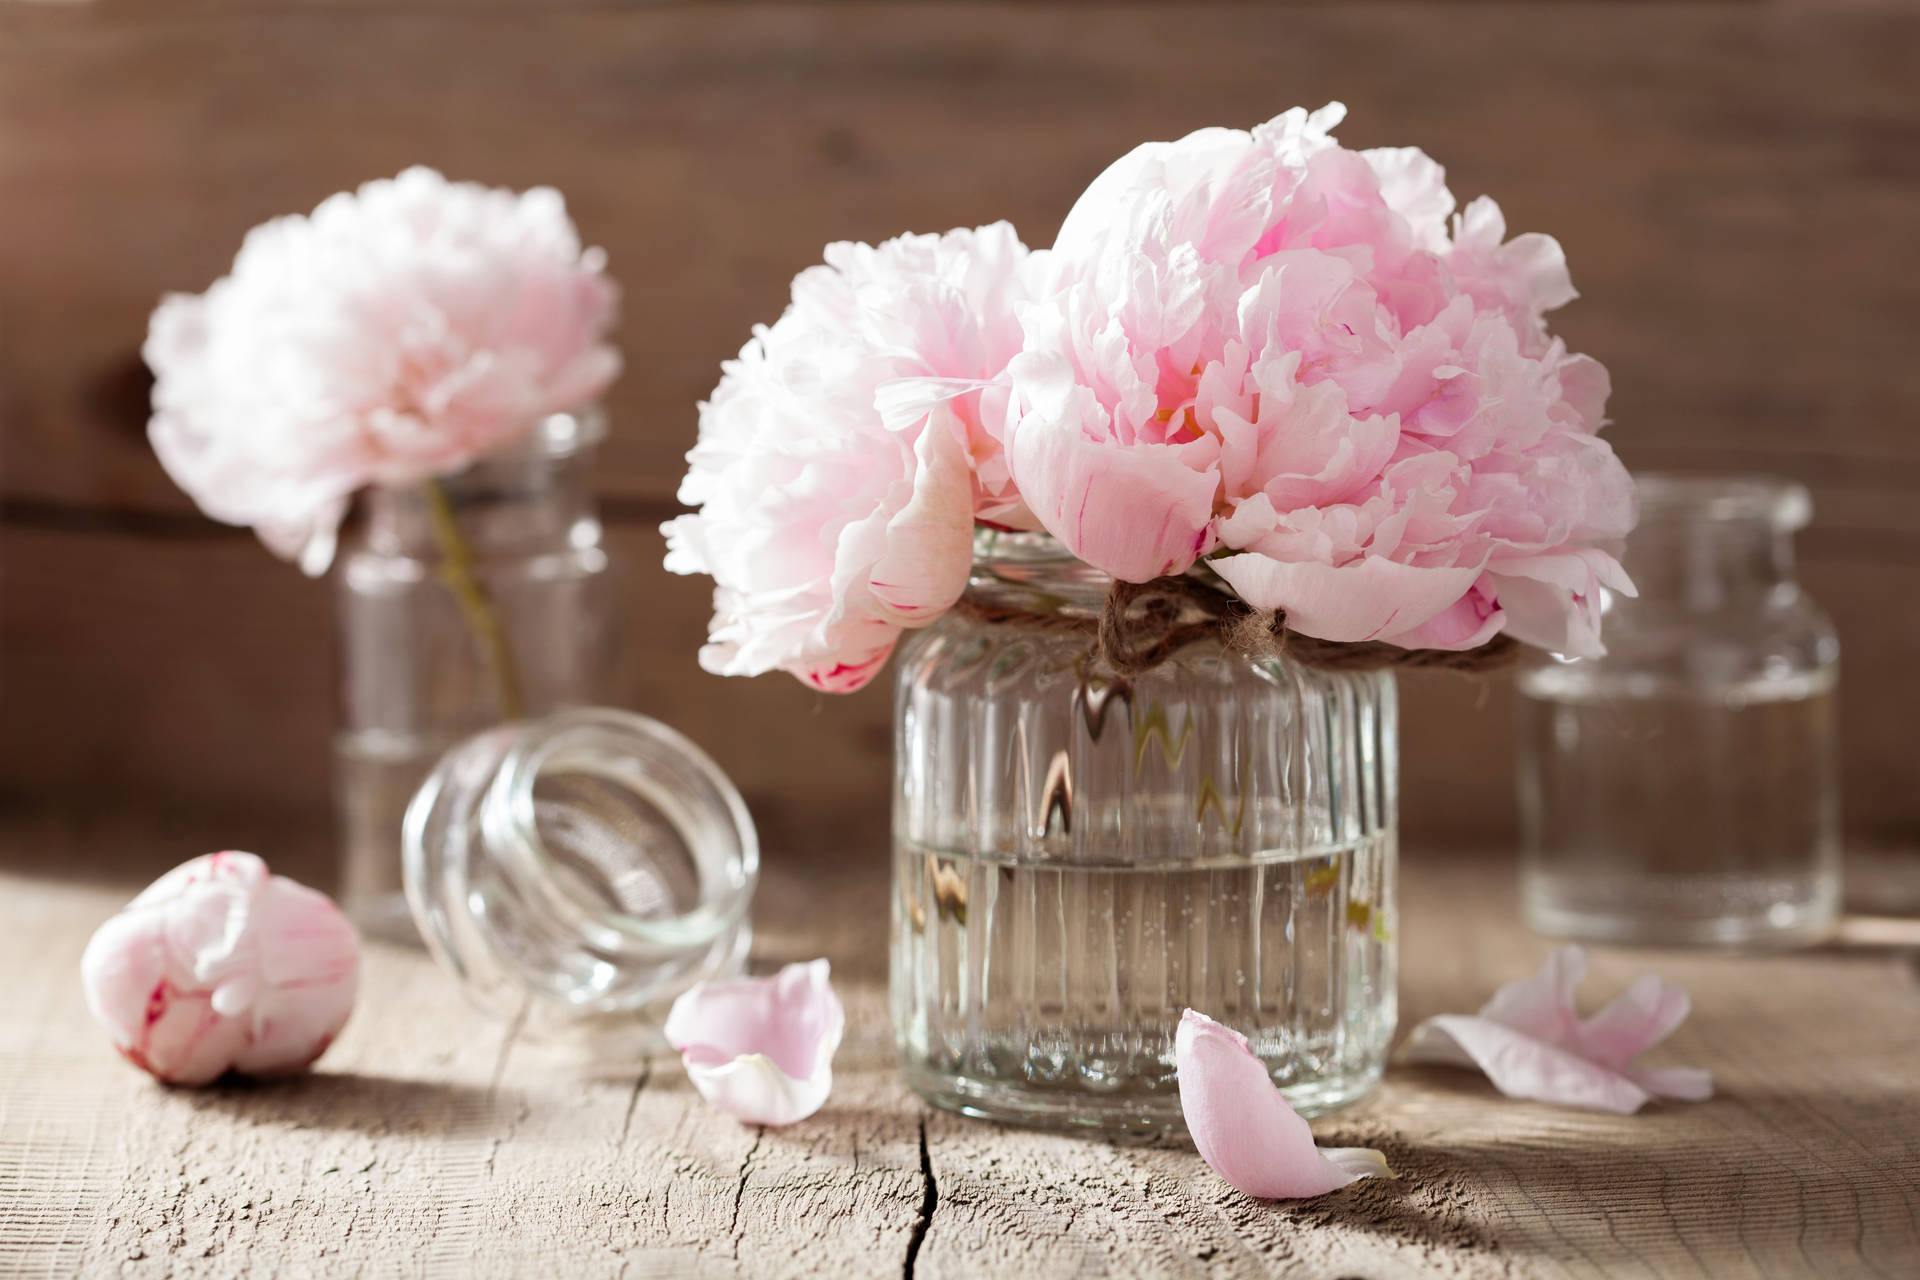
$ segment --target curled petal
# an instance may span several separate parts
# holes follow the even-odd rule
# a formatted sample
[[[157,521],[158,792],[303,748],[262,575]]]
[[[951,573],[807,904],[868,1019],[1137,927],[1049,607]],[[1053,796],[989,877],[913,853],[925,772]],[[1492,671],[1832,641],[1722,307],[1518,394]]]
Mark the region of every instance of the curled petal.
[[[676,999],[663,1028],[667,1041],[678,1051],[694,1085],[704,1098],[747,1124],[788,1125],[812,1115],[824,1104],[832,1085],[831,1061],[844,1033],[845,1010],[830,984],[827,960],[791,964],[770,977],[733,979],[698,984]]]
[[[1400,636],[1414,633],[1462,599],[1481,576],[1479,565],[1423,569],[1372,556],[1341,567],[1308,562],[1284,562],[1253,553],[1220,557],[1211,565],[1241,596],[1256,608],[1284,610],[1289,628],[1323,640],[1401,642]]]
[[[1213,506],[1219,483],[1218,468],[1205,449],[1166,443],[1126,445],[1102,437],[1104,412],[1087,389],[1074,385],[1070,368],[1058,356],[1028,352],[1013,361],[1013,376],[1030,408],[1011,435],[1008,454],[1013,476],[1035,517],[1077,557],[1123,581],[1140,582],[1185,571],[1213,546]]]
[[[1584,950],[1571,945],[1554,952],[1535,975],[1502,986],[1477,1015],[1439,1015],[1414,1028],[1402,1054],[1409,1061],[1478,1068],[1506,1095],[1562,1105],[1629,1114],[1655,1096],[1698,1101],[1712,1096],[1711,1073],[1685,1067],[1635,1068],[1630,1061],[1670,1035],[1686,1017],[1691,1004],[1685,991],[1653,975],[1642,976],[1629,990],[1593,1016],[1582,1020],[1574,1007],[1575,991],[1587,972]]]
[[[1503,1095],[1577,1108],[1632,1114],[1653,1095],[1627,1076],[1487,1018],[1462,1015],[1441,1015],[1422,1022],[1411,1035],[1404,1053],[1409,1061],[1479,1068]]]
[[[1322,1149],[1315,1146],[1309,1124],[1289,1106],[1242,1035],[1188,1008],[1177,1030],[1175,1048],[1181,1103],[1187,1126],[1203,1159],[1230,1184],[1250,1196],[1275,1199],[1310,1197],[1333,1191],[1365,1176],[1392,1176],[1381,1153],[1366,1148]]]

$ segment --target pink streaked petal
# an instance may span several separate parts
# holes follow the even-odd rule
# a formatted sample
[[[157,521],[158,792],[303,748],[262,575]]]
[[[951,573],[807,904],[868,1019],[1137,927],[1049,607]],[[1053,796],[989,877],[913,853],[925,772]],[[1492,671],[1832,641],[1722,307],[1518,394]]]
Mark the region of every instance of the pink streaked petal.
[[[1421,568],[1371,556],[1340,567],[1310,562],[1285,562],[1252,553],[1216,558],[1211,566],[1249,603],[1257,608],[1284,610],[1289,628],[1320,639],[1335,641],[1389,640],[1417,629],[1460,600],[1480,577],[1481,567]]]
[[[681,1055],[694,1086],[707,1100],[747,1124],[785,1125],[807,1118],[824,1104],[832,1085],[831,1062],[844,1033],[845,1011],[830,984],[827,960],[790,964],[773,976],[701,983],[680,996],[671,1008],[663,1031],[667,1040]]]
[[[1503,1095],[1585,1109],[1632,1114],[1652,1095],[1622,1074],[1541,1041],[1491,1019],[1468,1015],[1441,1015],[1427,1020],[1415,1028],[1403,1052],[1407,1061],[1461,1066],[1463,1057],[1479,1068]]]
[[[1576,945],[1557,949],[1535,975],[1502,986],[1477,1015],[1440,1015],[1416,1026],[1402,1053],[1408,1061],[1480,1068],[1503,1094],[1569,1106],[1630,1114],[1654,1096],[1703,1101],[1713,1095],[1710,1073],[1683,1067],[1637,1068],[1629,1064],[1640,1052],[1668,1037],[1685,1017],[1691,1004],[1685,992],[1653,975],[1642,977],[1629,990],[1592,1017],[1582,1021],[1575,1007],[1575,992],[1586,973],[1586,953]]]
[[[1671,1035],[1690,1012],[1690,998],[1685,991],[1650,973],[1639,978],[1629,989],[1580,1025],[1579,1041],[1582,1053],[1594,1060],[1618,1068]]]
[[[966,587],[972,560],[973,496],[970,464],[963,437],[964,429],[946,404],[935,405],[914,448],[918,463],[911,498],[886,524],[885,551],[872,569],[868,587],[878,605],[891,620],[909,626],[925,625],[953,606]]]
[[[1242,1035],[1189,1008],[1184,1013],[1176,1033],[1175,1055],[1182,1108],[1188,1129],[1202,1158],[1231,1185],[1250,1196],[1277,1200],[1323,1195],[1367,1176],[1391,1176],[1382,1155],[1368,1148],[1320,1149],[1315,1146],[1310,1126],[1288,1104]]]
[[[1500,632],[1506,621],[1505,614],[1480,583],[1465,596],[1418,627],[1383,638],[1401,647],[1458,651],[1472,649],[1484,644]]]

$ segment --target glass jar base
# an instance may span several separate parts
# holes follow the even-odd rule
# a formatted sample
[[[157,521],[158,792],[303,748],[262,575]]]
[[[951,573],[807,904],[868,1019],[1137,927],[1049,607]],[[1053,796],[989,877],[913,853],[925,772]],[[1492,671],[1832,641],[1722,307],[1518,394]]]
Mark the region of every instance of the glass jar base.
[[[1687,902],[1701,897],[1700,886],[1653,883],[1627,895],[1616,885],[1610,893],[1573,892],[1553,877],[1536,875],[1523,877],[1522,898],[1526,922],[1534,932],[1553,937],[1611,945],[1692,947],[1751,950],[1796,948],[1820,944],[1832,936],[1839,919],[1838,877],[1778,882],[1741,881],[1740,892],[1727,900],[1740,902],[1738,909],[1686,911]],[[1726,894],[1727,885],[1716,882],[1710,891]]]
[[[1116,1138],[1184,1137],[1186,1131],[1177,1085],[1171,1077],[1160,1083],[1100,1092],[1079,1086],[1047,1086],[1031,1082],[975,1077],[944,1072],[923,1063],[906,1063],[902,1070],[917,1095],[934,1106],[974,1118],[1032,1128],[1084,1133]],[[1310,1117],[1331,1113],[1361,1100],[1380,1083],[1380,1068],[1344,1076],[1319,1078],[1280,1090],[1299,1114]]]

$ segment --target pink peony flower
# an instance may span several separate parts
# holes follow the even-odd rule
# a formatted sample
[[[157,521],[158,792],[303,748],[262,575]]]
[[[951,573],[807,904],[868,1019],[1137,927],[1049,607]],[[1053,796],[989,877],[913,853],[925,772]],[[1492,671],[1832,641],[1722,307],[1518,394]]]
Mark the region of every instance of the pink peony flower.
[[[1318,1148],[1307,1121],[1292,1109],[1243,1035],[1189,1008],[1184,1012],[1175,1036],[1176,1064],[1183,1116],[1200,1155],[1229,1183],[1247,1195],[1262,1198],[1299,1198],[1322,1195],[1368,1176],[1392,1176],[1381,1153],[1369,1148]]]
[[[747,1124],[786,1125],[809,1117],[824,1104],[832,1088],[831,1064],[844,1032],[845,1010],[830,984],[827,960],[789,964],[777,974],[762,978],[743,978],[697,984],[675,1000],[663,1029],[666,1040],[680,1054],[690,1078],[703,1097]]]
[[[578,408],[600,396],[619,370],[619,356],[605,340],[617,300],[598,249],[583,251],[559,193],[545,187],[518,194],[451,182],[423,167],[328,198],[311,215],[277,218],[250,231],[230,273],[202,294],[167,296],[153,316],[143,353],[156,378],[149,436],[164,467],[210,517],[254,529],[271,549],[317,575],[331,561],[337,528],[353,492],[368,484],[403,485],[459,470],[482,454],[513,443],[552,412]]]
[[[1503,986],[1476,1015],[1439,1015],[1423,1021],[1410,1035],[1402,1054],[1407,1061],[1473,1067],[1482,1070],[1501,1092],[1513,1097],[1624,1114],[1633,1113],[1653,1097],[1703,1101],[1713,1095],[1710,1072],[1686,1067],[1634,1067],[1635,1057],[1670,1036],[1691,1010],[1688,994],[1653,975],[1642,976],[1629,990],[1590,1018],[1580,1019],[1574,1004],[1575,991],[1587,973],[1584,950],[1570,945],[1555,952],[1536,975]]]
[[[299,1072],[320,1056],[343,1027],[356,997],[359,938],[328,897],[283,877],[270,875],[264,861],[249,853],[225,852],[199,857],[167,873],[97,930],[82,956],[82,978],[88,1005],[123,1056],[166,1083],[205,1085],[230,1071],[252,1076],[272,1076]]]
[[[716,613],[700,663],[718,674],[751,675],[781,668],[830,693],[856,689],[874,677],[904,629],[927,626],[955,603],[967,583],[975,519],[1030,528],[998,442],[1007,391],[1000,375],[1022,342],[1013,307],[1023,298],[1026,250],[1006,223],[969,231],[902,237],[876,247],[841,242],[794,282],[790,307],[771,328],[759,328],[702,409],[700,432],[679,497],[700,510],[666,524],[669,570],[714,576]]]
[[[1284,610],[1290,627],[1322,639],[1463,650],[1502,632],[1570,654],[1597,654],[1600,587],[1632,591],[1617,563],[1595,544],[1623,537],[1634,521],[1631,481],[1597,432],[1608,388],[1604,369],[1547,336],[1542,314],[1574,296],[1559,246],[1542,235],[1503,241],[1505,225],[1492,201],[1477,200],[1448,228],[1454,205],[1439,166],[1414,148],[1351,153],[1327,134],[1345,112],[1337,103],[1311,115],[1295,109],[1249,132],[1215,129],[1138,148],[1097,178],[1066,219],[1034,299],[1021,310],[1025,348],[1009,365],[1014,390],[1004,449],[1014,481],[1035,518],[1082,559],[1128,582],[1185,572],[1202,559],[1254,607]]]

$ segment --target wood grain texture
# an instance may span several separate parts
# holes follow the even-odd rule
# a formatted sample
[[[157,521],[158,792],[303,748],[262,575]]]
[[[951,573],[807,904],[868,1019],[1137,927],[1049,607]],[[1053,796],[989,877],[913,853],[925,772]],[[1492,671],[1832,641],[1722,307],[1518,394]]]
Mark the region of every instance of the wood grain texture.
[[[1566,244],[1585,298],[1560,318],[1569,340],[1614,368],[1616,441],[1633,464],[1773,467],[1873,496],[1920,487],[1920,368],[1904,358],[1920,286],[1907,226],[1920,204],[1920,111],[1905,74],[1920,52],[1920,16],[1771,5],[1452,4],[1094,9],[1040,5],[637,6],[625,12],[331,8],[185,13],[174,7],[17,11],[0,53],[0,185],[11,193],[0,251],[0,307],[17,316],[0,370],[13,402],[6,494],[138,510],[189,510],[146,453],[136,352],[150,307],[165,289],[200,289],[224,269],[247,226],[418,160],[492,183],[557,183],[626,286],[629,374],[615,394],[609,482],[616,491],[667,500],[715,366],[781,305],[788,279],[829,241],[1008,218],[1042,244],[1090,176],[1135,142],[1339,97],[1353,109],[1343,136],[1355,146],[1415,140],[1449,164],[1458,193],[1496,192],[1517,229],[1549,228]],[[1914,531],[1910,509],[1867,501],[1872,513]],[[1409,68],[1467,69],[1473,88]]]
[[[330,665],[326,593],[199,516],[159,470],[143,438],[147,389],[136,354],[150,308],[164,290],[205,288],[252,224],[417,160],[490,183],[560,185],[588,239],[606,246],[627,296],[603,485],[633,614],[625,699],[706,741],[747,789],[776,843],[816,849],[882,829],[885,694],[821,701],[779,681],[717,682],[693,667],[705,611],[700,585],[666,576],[650,526],[669,513],[698,398],[823,242],[1007,218],[1044,243],[1085,181],[1134,142],[1340,96],[1353,110],[1342,136],[1355,145],[1417,141],[1448,162],[1457,194],[1497,193],[1516,229],[1550,229],[1564,241],[1584,295],[1558,327],[1614,370],[1613,437],[1631,466],[1781,470],[1813,484],[1819,517],[1806,537],[1808,587],[1841,621],[1848,830],[1855,842],[1910,845],[1920,837],[1920,796],[1907,761],[1920,555],[1920,370],[1909,349],[1920,304],[1920,94],[1920,10],[1878,2],[1264,5],[840,4],[385,4],[161,0],[160,4],[8,6],[0,22],[0,682],[0,805],[120,806],[187,827],[276,831],[296,817],[324,844]],[[1506,694],[1445,681],[1407,685],[1406,819],[1416,837],[1491,842],[1512,832]]]
[[[298,836],[296,853],[326,881],[329,748],[334,712],[330,583],[309,581],[242,535],[211,539],[148,538],[0,528],[0,701],[9,730],[0,736],[0,808],[18,813],[57,810],[83,823],[103,808],[141,815],[172,833],[164,845],[122,854],[155,872],[194,852]],[[664,573],[659,538],[648,526],[620,525],[608,530],[625,616],[617,701],[670,722],[706,747],[744,790],[770,849],[799,855],[881,845],[887,829],[891,771],[891,704],[886,679],[853,696],[821,696],[782,676],[726,680],[700,671],[695,660],[709,614],[709,583]],[[1837,617],[1845,653],[1840,697],[1848,831],[1856,845],[1912,847],[1920,830],[1920,798],[1910,760],[1913,638],[1920,633],[1920,560],[1873,562],[1815,547],[1802,565],[1806,588]],[[1514,824],[1511,677],[1413,673],[1402,677],[1402,816],[1412,838],[1447,844],[1510,839]]]
[[[1911,1276],[1920,1261],[1920,991],[1910,953],[1836,950],[1764,959],[1599,951],[1587,998],[1597,1001],[1651,967],[1690,988],[1696,1010],[1661,1056],[1714,1070],[1715,1100],[1611,1118],[1503,1100],[1471,1073],[1396,1067],[1373,1099],[1315,1125],[1321,1141],[1382,1147],[1400,1175],[1299,1204],[1253,1202],[1220,1183],[1189,1150],[1114,1145],[996,1127],[924,1110],[895,1073],[884,1002],[884,881],[823,867],[778,869],[762,888],[757,965],[828,953],[852,1019],[827,1110],[783,1132],[744,1128],[698,1102],[672,1058],[631,1059],[586,1073],[554,1050],[479,1019],[419,954],[373,947],[360,1009],[319,1073],[293,1083],[177,1092],[157,1087],[112,1055],[83,1013],[74,968],[88,931],[121,900],[115,891],[0,877],[0,960],[18,997],[0,1001],[0,1272],[14,1276],[518,1276],[1233,1276],[1652,1277]],[[1547,947],[1517,927],[1508,866],[1410,856],[1407,871],[1403,1020],[1478,1006],[1494,985],[1537,966]],[[5,847],[61,837],[7,828]]]

